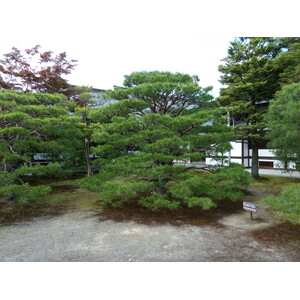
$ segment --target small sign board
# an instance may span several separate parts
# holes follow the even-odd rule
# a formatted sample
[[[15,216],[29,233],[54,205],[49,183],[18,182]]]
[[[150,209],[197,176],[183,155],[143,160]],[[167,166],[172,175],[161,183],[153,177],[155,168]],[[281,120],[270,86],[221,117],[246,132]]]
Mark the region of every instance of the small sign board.
[[[253,212],[256,212],[256,207],[253,203],[247,202],[243,202],[243,209]]]

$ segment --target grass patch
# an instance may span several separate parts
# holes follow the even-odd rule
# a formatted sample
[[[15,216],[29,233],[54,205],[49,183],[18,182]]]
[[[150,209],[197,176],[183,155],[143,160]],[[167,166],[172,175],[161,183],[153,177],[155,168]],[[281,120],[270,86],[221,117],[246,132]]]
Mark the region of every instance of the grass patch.
[[[49,205],[53,205],[57,204],[74,199],[76,196],[74,198],[74,194],[66,192],[67,193],[62,193],[58,194],[56,193],[50,194],[46,196],[44,202],[48,204]]]
[[[49,205],[65,204],[71,206],[69,207],[77,208],[80,210],[84,210],[93,209],[100,205],[99,197],[97,192],[94,192],[82,189],[79,186],[78,180],[61,180],[63,181],[58,181],[50,183],[50,185],[53,189],[51,193],[46,197],[45,202]]]
[[[253,183],[250,187],[257,188],[263,190],[271,196],[265,198],[261,200],[261,202],[268,205],[274,213],[286,220],[295,224],[300,224],[300,178],[294,178],[274,176],[268,176],[264,175]]]
[[[250,187],[258,188],[264,190],[269,193],[276,195],[280,194],[282,191],[291,185],[296,184],[300,184],[300,179],[298,178],[281,177],[277,176],[272,176],[262,175],[260,179],[256,180],[255,182],[250,185]]]
[[[102,209],[103,205],[99,199],[99,193],[97,192],[93,192],[81,189],[79,189],[75,192],[77,193],[76,197],[77,201],[77,208],[80,210]]]
[[[85,210],[101,210],[102,206],[98,193],[86,190],[80,189],[77,179],[60,180],[50,181],[47,178],[47,184],[52,187],[52,191],[38,201],[22,204],[10,201],[2,201],[0,198],[0,224],[7,224],[13,222],[30,220],[35,217],[39,217],[49,215],[57,215],[65,213],[70,210],[75,209],[80,211]],[[41,184],[40,180],[31,185]]]
[[[270,206],[272,210],[285,219],[291,222],[296,224],[300,224],[300,184],[295,184],[289,186],[281,192],[281,194],[277,196],[273,195],[266,198],[261,200],[261,202],[266,204]]]

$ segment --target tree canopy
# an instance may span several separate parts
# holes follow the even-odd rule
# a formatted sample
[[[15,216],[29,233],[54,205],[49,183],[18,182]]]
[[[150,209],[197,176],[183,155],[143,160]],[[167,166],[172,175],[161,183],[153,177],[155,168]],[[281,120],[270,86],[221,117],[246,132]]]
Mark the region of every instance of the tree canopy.
[[[55,173],[63,166],[65,167],[73,165],[79,162],[82,158],[83,151],[82,134],[77,125],[79,120],[75,117],[71,116],[65,108],[65,104],[61,95],[54,95],[38,93],[28,93],[6,90],[0,90],[0,168],[1,185],[0,193],[9,193],[14,188],[25,195],[28,191],[26,186],[18,184],[22,181],[16,180],[26,174],[32,174],[39,175],[49,172]],[[46,166],[35,166],[36,158],[37,154],[53,164]]]
[[[294,163],[297,170],[300,170],[300,83],[295,83],[283,86],[282,90],[278,91],[274,100],[270,102],[269,110],[266,116],[268,131],[267,137],[272,141],[268,144],[275,150],[276,157],[284,163],[286,168],[290,162]]]
[[[281,53],[275,61],[275,64],[277,68],[283,69],[283,72],[279,75],[280,77],[280,82],[282,85],[291,83],[298,82],[300,81],[300,40],[297,40],[297,42],[293,43],[290,48],[289,51],[285,51]]]
[[[135,72],[129,75],[125,75],[124,88],[117,88],[114,90],[107,93],[111,98],[119,100],[129,99],[134,100],[139,100],[145,105],[145,109],[141,108],[136,112],[142,115],[149,111],[160,114],[169,114],[172,116],[178,116],[184,114],[191,113],[199,108],[211,106],[217,103],[211,100],[214,98],[209,93],[212,89],[212,87],[203,88],[199,86],[199,78],[196,76],[192,76],[187,74],[155,71],[151,72]]]

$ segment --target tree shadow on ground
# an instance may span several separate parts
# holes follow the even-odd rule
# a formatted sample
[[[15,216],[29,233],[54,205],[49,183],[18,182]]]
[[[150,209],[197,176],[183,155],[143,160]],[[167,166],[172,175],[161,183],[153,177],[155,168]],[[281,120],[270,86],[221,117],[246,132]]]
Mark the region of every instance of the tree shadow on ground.
[[[219,227],[223,227],[223,225],[218,223],[218,219],[230,214],[237,213],[242,211],[242,201],[237,201],[233,202],[228,200],[223,200],[218,202],[218,207],[208,211],[199,208],[191,208],[185,207],[181,209],[174,210],[160,209],[153,211],[143,207],[139,206],[135,203],[129,204],[121,208],[115,208],[105,207],[102,211],[94,214],[99,217],[99,221],[103,221],[112,220],[116,222],[134,221],[140,224],[148,225],[169,224],[174,226],[191,225],[197,226],[208,225]]]
[[[273,243],[275,242],[283,244],[290,243],[288,244],[297,245],[300,249],[300,225],[294,224],[288,222],[284,222],[284,223],[277,224],[269,227],[257,230],[252,230],[252,235],[257,239],[267,244],[268,243]]]
[[[16,222],[29,221],[35,218],[42,217],[52,217],[62,215],[66,213],[71,210],[76,209],[78,201],[76,198],[76,194],[72,194],[79,190],[77,186],[64,184],[62,185],[52,186],[53,190],[50,194],[56,198],[55,202],[50,203],[46,201],[40,201],[23,204],[18,203],[11,201],[0,201],[0,224],[4,225],[8,225],[12,224]]]
[[[288,222],[277,224],[266,228],[257,230],[253,230],[250,234],[259,242],[264,244],[267,246],[272,246],[276,245],[283,248],[288,249],[289,255],[290,257],[294,257],[292,261],[299,262],[300,260],[300,225],[292,224]]]

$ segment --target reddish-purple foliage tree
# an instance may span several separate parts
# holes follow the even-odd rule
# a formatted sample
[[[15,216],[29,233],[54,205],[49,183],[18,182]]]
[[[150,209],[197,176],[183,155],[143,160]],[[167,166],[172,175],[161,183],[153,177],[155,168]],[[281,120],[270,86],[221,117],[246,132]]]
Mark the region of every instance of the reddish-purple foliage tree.
[[[76,65],[77,60],[68,60],[65,52],[59,53],[58,55],[54,55],[52,51],[40,52],[41,45],[38,45],[30,49],[26,49],[22,52],[14,46],[11,52],[3,55],[3,59],[0,59],[0,88],[15,90],[20,90],[26,92],[31,91],[53,93],[58,92],[70,86],[67,82],[68,81],[60,76],[70,74]]]

